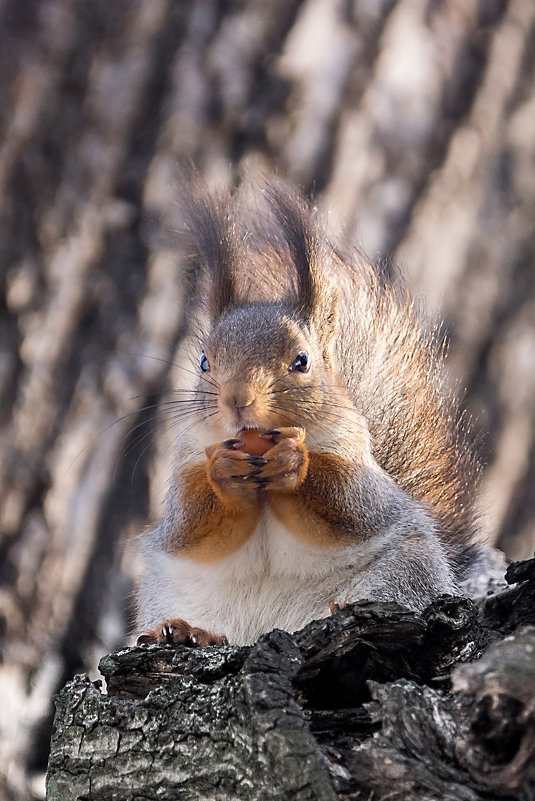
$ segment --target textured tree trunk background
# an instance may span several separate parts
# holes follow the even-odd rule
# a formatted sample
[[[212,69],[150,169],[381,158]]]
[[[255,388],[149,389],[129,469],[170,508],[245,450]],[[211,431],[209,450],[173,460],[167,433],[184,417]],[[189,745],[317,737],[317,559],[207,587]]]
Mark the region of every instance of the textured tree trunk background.
[[[514,559],[531,556],[535,543],[535,229],[535,4],[530,0],[89,0],[1,0],[0,5],[0,282],[0,613],[3,660],[0,676],[0,798],[26,800],[42,794],[52,715],[51,695],[76,671],[93,668],[99,656],[121,644],[130,623],[129,590],[137,566],[131,537],[159,514],[168,474],[173,423],[157,410],[180,380],[172,364],[181,339],[187,302],[179,278],[181,253],[164,228],[173,226],[173,175],[177,159],[192,159],[209,181],[232,185],[248,166],[273,167],[299,183],[351,242],[359,241],[373,258],[393,257],[450,335],[450,379],[462,387],[486,464],[481,493],[485,535]]]

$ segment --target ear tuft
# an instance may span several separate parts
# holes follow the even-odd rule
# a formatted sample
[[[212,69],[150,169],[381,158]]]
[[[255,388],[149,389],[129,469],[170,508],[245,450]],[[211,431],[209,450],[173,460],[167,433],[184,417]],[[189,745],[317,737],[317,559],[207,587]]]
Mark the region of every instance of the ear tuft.
[[[236,256],[229,211],[230,207],[230,198],[224,194],[218,195],[210,192],[195,173],[191,172],[180,181],[180,207],[183,219],[184,233],[190,242],[191,248],[198,263],[198,269],[207,269],[209,281],[209,312],[215,320],[236,303],[236,292],[235,269]]]
[[[271,211],[277,221],[283,236],[283,244],[286,246],[296,271],[296,290],[293,302],[305,319],[312,320],[320,299],[320,295],[315,267],[319,249],[316,228],[311,211],[303,197],[295,190],[280,180],[271,178],[264,180],[263,190]]]
[[[272,211],[281,229],[285,245],[295,268],[296,274],[295,294],[293,302],[299,313],[305,320],[314,324],[326,354],[330,352],[336,335],[338,316],[338,293],[322,272],[319,264],[322,252],[325,248],[320,237],[314,214],[301,194],[281,181],[270,178],[264,181],[264,191]]]

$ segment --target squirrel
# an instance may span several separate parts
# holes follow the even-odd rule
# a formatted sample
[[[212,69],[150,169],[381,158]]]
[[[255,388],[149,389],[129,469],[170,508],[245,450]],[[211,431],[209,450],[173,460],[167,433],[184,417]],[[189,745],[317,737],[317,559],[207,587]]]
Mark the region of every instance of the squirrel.
[[[476,560],[474,499],[479,469],[455,395],[445,389],[442,373],[443,343],[436,327],[427,330],[408,294],[390,281],[357,250],[348,254],[322,228],[313,209],[296,189],[273,177],[264,179],[253,205],[239,195],[215,197],[193,180],[186,193],[186,225],[195,246],[192,274],[200,285],[197,319],[203,333],[191,335],[188,346],[194,353],[199,338],[192,385],[179,403],[175,461],[165,512],[159,524],[142,536],[145,572],[137,593],[137,643],[251,644],[263,633],[279,627],[291,632],[356,600],[393,601],[420,612],[438,595],[458,593],[463,577]]]

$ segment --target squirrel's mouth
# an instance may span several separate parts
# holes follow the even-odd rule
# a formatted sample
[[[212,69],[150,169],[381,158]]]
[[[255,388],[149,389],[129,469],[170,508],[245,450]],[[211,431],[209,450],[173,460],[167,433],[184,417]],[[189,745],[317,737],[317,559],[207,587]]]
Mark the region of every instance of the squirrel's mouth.
[[[246,407],[240,407],[228,408],[223,409],[222,422],[225,430],[230,437],[238,436],[241,431],[253,431],[261,434],[288,424],[284,422],[280,415],[267,414],[261,410],[256,410]]]
[[[258,432],[258,434],[260,434],[265,433],[269,429],[265,427],[261,427],[254,425],[245,425],[241,427],[237,433],[245,432],[250,431]]]
[[[268,426],[262,424],[256,420],[254,412],[246,407],[242,408],[238,407],[233,410],[232,430],[233,429],[235,433],[239,433],[240,431],[257,430],[261,432],[268,430]]]
[[[237,429],[233,435],[238,439],[242,435],[248,436],[253,435],[259,436],[263,434],[269,430],[266,426],[262,427],[254,425],[240,425]]]

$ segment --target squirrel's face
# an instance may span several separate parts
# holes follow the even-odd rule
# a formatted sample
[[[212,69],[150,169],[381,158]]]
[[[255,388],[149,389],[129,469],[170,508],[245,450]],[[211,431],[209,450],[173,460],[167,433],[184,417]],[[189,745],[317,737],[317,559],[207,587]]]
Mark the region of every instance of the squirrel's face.
[[[240,307],[229,312],[219,319],[204,344],[204,350],[199,359],[199,380],[198,391],[209,391],[216,395],[207,395],[206,407],[211,413],[206,419],[206,424],[215,430],[213,435],[233,436],[246,427],[267,430],[281,426],[297,426],[305,428],[321,417],[326,394],[326,384],[331,381],[328,361],[313,331],[279,304],[258,303]]]

